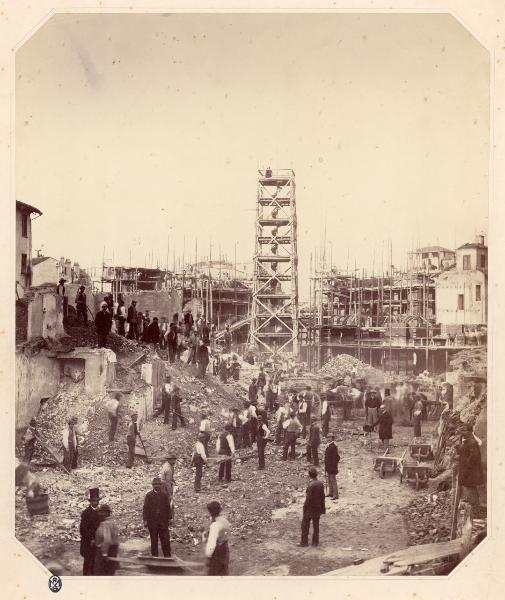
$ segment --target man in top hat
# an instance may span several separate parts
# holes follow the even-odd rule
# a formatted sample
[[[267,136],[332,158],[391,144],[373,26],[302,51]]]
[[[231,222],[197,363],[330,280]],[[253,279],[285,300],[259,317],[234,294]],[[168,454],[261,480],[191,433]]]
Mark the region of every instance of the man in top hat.
[[[100,523],[100,516],[98,508],[100,499],[99,488],[91,488],[89,491],[89,506],[81,513],[80,530],[81,541],[80,544],[80,553],[83,558],[83,575],[88,576],[93,574],[93,569],[95,553],[94,541],[96,532]]]
[[[379,438],[382,442],[383,446],[389,447],[390,441],[393,437],[392,431],[393,419],[391,414],[387,410],[384,404],[381,404],[380,406],[378,419],[373,423],[373,427],[379,424]]]
[[[171,557],[170,536],[168,527],[172,516],[168,499],[162,488],[162,483],[159,477],[155,477],[152,482],[153,489],[145,495],[143,510],[143,519],[144,525],[149,531],[151,543],[151,556],[158,556],[158,537],[161,543],[163,555],[166,557]]]
[[[177,456],[172,453],[168,453],[160,470],[159,476],[162,483],[162,491],[167,494],[170,505],[173,520],[174,517],[174,494],[177,489],[176,483],[174,478]]]

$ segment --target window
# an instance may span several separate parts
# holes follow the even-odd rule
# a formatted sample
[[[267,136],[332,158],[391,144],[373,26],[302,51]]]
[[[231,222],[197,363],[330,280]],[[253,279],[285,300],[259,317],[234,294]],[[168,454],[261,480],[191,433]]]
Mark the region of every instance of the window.
[[[464,294],[458,294],[458,310],[464,310]]]
[[[479,258],[480,258],[480,268],[486,268],[486,258],[485,254],[481,254]]]
[[[481,285],[476,285],[475,288],[475,300],[477,301],[481,301]]]
[[[27,254],[21,254],[21,272],[22,274],[26,274],[27,270]]]
[[[22,237],[28,237],[28,216],[26,213],[22,213],[21,218]]]
[[[470,255],[463,255],[463,270],[470,270]]]

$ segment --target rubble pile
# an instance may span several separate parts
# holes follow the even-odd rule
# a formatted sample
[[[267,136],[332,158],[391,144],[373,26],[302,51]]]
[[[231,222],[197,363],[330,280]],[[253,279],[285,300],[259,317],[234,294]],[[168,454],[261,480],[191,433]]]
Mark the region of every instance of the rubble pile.
[[[355,372],[358,378],[363,378],[374,385],[379,385],[384,382],[384,373],[367,365],[358,359],[348,354],[338,354],[323,365],[319,371],[320,374],[330,376],[334,378],[343,378],[344,376]]]
[[[452,506],[452,495],[450,491],[444,491],[438,493],[420,496],[415,497],[402,512],[409,537],[409,545],[415,545],[446,541],[450,539],[451,508]]]
[[[81,324],[77,324],[73,322],[65,323],[65,332],[69,337],[73,347],[97,347],[98,339],[94,325],[90,322],[87,327]],[[110,332],[108,337],[107,346],[116,353],[131,353],[136,351],[139,347],[138,343],[132,340],[128,340],[126,337],[120,336],[113,332]]]
[[[485,374],[487,366],[487,346],[480,346],[478,347],[474,347],[457,352],[450,361],[450,366],[452,370],[459,370],[467,372],[480,373]]]

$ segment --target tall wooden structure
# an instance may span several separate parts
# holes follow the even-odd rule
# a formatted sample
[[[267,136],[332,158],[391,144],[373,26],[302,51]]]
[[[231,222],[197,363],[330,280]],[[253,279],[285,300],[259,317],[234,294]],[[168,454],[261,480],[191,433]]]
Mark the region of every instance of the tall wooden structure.
[[[297,268],[298,264],[297,245],[297,230],[295,184],[295,173],[292,169],[268,170],[258,170],[256,217],[255,227],[256,231],[253,278],[253,289],[250,333],[249,338],[250,343],[256,345],[261,352],[274,357],[283,352],[298,354],[298,289]]]

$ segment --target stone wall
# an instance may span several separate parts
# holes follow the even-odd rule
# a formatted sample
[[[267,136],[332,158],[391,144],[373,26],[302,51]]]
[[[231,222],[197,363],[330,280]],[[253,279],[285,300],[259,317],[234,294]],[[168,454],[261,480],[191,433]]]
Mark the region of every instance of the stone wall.
[[[28,340],[39,337],[57,339],[65,334],[63,324],[63,298],[53,293],[36,293],[28,305],[28,314],[27,337]]]

